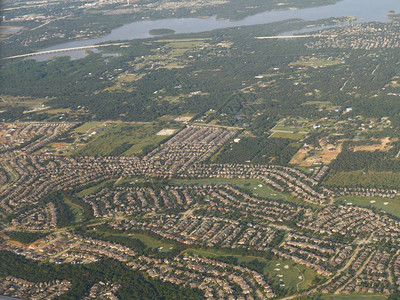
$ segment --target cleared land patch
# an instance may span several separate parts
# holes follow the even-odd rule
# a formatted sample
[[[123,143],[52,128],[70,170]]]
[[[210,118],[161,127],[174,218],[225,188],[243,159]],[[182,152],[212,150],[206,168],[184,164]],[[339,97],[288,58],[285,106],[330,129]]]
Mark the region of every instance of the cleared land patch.
[[[393,144],[392,146],[391,143],[396,141],[399,139],[395,139],[391,140],[390,137],[386,137],[380,140],[374,140],[376,139],[371,140],[372,142],[376,141],[377,143],[375,144],[354,146],[353,150],[355,151],[353,152],[360,151],[366,151],[371,152],[378,151],[382,151],[386,152],[393,148]]]
[[[292,158],[289,163],[295,165],[302,167],[310,167],[316,164],[322,164],[328,165],[341,153],[342,149],[342,143],[335,145],[331,144],[325,145],[320,148],[316,148],[311,145],[306,145],[299,149],[299,150]]]
[[[291,63],[288,65],[295,66],[300,66],[317,68],[322,67],[327,67],[337,65],[345,63],[340,59],[330,57],[324,58],[326,57],[316,56],[318,57],[310,56],[303,56],[297,61]]]
[[[80,155],[126,155],[141,154],[145,147],[156,146],[162,142],[165,137],[164,135],[156,135],[162,129],[160,125],[149,123],[143,124],[125,123],[123,124],[114,124],[108,127],[103,131],[99,133],[90,141],[84,146],[76,150],[75,154]]]

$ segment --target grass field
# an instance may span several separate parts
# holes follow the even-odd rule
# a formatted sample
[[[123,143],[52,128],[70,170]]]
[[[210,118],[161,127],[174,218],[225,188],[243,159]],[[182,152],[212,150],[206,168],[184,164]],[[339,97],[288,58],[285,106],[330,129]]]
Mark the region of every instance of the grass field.
[[[154,249],[158,249],[160,253],[161,252],[168,252],[174,249],[175,245],[162,240],[144,233],[117,233],[105,231],[97,231],[97,233],[103,234],[106,236],[119,236],[127,238],[134,238],[139,240],[144,243],[147,247]]]
[[[291,119],[282,119],[270,130],[272,134],[269,136],[275,138],[284,138],[296,140],[299,140],[307,136],[311,128],[312,128],[308,120],[301,118],[295,118]]]
[[[155,249],[159,249],[160,252],[168,252],[174,249],[174,244],[162,241],[158,239],[148,235],[140,233],[135,233],[133,234],[129,234],[129,236],[138,239],[144,243],[147,247]]]
[[[68,205],[72,212],[74,216],[74,223],[78,223],[82,221],[83,219],[83,211],[82,207],[77,204],[73,203],[68,197],[65,197],[64,200],[64,202]]]
[[[302,265],[297,264],[292,261],[288,260],[282,260],[273,260],[269,261],[267,265],[264,269],[264,273],[271,279],[275,278],[281,278],[284,285],[288,288],[292,288],[296,289],[298,283],[299,291],[306,289],[311,286],[313,280],[317,275],[315,271]]]
[[[108,183],[115,182],[112,180],[107,180],[109,181],[104,181],[94,186],[83,190],[77,194],[77,195],[82,197],[93,194],[97,192],[102,188]]]
[[[74,129],[73,132],[80,133],[85,133],[91,130],[93,130],[105,127],[107,125],[103,122],[88,122]]]
[[[331,66],[338,65],[343,63],[341,59],[333,59],[321,57],[316,57],[304,56],[306,57],[301,57],[301,59],[295,62],[290,63],[291,66],[297,66],[312,67],[316,68],[321,67],[326,67]]]
[[[283,284],[285,288],[292,288],[296,289],[298,283],[299,285],[299,291],[306,289],[310,285],[316,274],[314,271],[304,266],[296,264],[292,261],[278,259],[268,260],[262,257],[254,256],[247,256],[239,255],[227,249],[193,249],[189,248],[184,251],[186,253],[198,255],[213,258],[220,256],[232,256],[237,258],[239,263],[251,261],[255,259],[267,263],[263,270],[265,276],[272,280],[279,280]]]
[[[167,137],[161,136],[155,134],[162,129],[161,125],[148,123],[144,124],[120,124],[112,124],[108,126],[102,131],[98,133],[85,145],[78,148],[75,152],[75,154],[82,155],[129,155],[140,154],[145,147],[150,146],[156,146],[163,141]],[[76,129],[77,132],[85,132],[93,130],[93,128],[101,128],[98,123],[90,124],[86,125],[86,124]]]
[[[371,206],[383,211],[384,212],[391,214],[400,218],[400,198],[396,198],[392,199],[377,197],[372,197],[350,196],[345,196],[343,197],[337,198],[336,202],[337,201],[344,203],[353,203],[351,204],[367,207]]]
[[[300,132],[284,131],[273,131],[273,134],[269,137],[278,138],[286,138],[296,140],[300,140],[305,137],[308,133],[304,132]]]
[[[142,78],[147,74],[120,74],[116,80],[116,81],[120,83],[129,83],[140,80]]]
[[[24,97],[14,96],[4,95],[0,95],[0,107],[9,105],[16,106],[23,106],[28,108],[31,109],[38,107],[42,107],[43,104],[52,99],[40,98]]]
[[[303,106],[318,106],[318,108],[330,110],[337,108],[337,106],[335,106],[329,101],[308,101],[301,104]]]

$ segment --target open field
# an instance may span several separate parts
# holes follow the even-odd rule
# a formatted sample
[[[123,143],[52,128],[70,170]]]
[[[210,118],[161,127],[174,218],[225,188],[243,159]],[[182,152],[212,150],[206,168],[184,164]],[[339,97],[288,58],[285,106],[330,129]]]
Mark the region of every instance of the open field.
[[[399,139],[395,139],[391,140],[390,137],[388,137],[378,140],[370,140],[372,141],[376,141],[376,143],[368,145],[362,145],[356,146],[353,148],[354,152],[361,151],[366,151],[371,152],[378,151],[382,151],[386,152],[393,148],[393,144],[392,146],[391,143],[396,141]]]
[[[172,250],[175,246],[174,244],[166,242],[148,235],[140,233],[136,233],[132,234],[129,234],[130,237],[138,239],[143,242],[146,246],[153,249],[157,249],[161,252],[168,252]]]
[[[76,195],[83,197],[88,195],[93,194],[97,192],[107,184],[115,181],[111,180],[108,180],[110,181],[104,181],[96,185],[89,188],[83,190]]]
[[[72,212],[74,216],[74,223],[78,223],[82,221],[83,219],[83,208],[77,204],[72,202],[68,197],[64,197],[64,202],[68,205]]]
[[[400,198],[394,198],[394,199],[378,197],[372,197],[352,196],[342,196],[344,197],[337,198],[336,201],[346,204],[352,203],[352,204],[361,206],[370,207],[374,207],[387,213],[391,214],[400,218]]]
[[[264,275],[273,281],[280,281],[284,288],[296,289],[297,284],[299,284],[299,291],[306,289],[311,283],[316,274],[314,271],[304,266],[299,265],[289,260],[276,259],[270,260],[257,256],[253,256],[239,255],[227,249],[193,249],[189,248],[184,251],[187,253],[198,255],[213,258],[220,256],[231,256],[238,259],[238,263],[249,262],[256,259],[266,264],[263,270]]]
[[[196,115],[197,114],[182,114],[184,115],[177,116],[174,120],[178,122],[188,122],[192,120]]]
[[[103,91],[109,92],[124,91],[129,92],[133,92],[134,89],[130,87],[127,87],[123,85],[119,84],[109,87],[105,88]]]
[[[329,101],[308,101],[301,104],[303,106],[316,106],[321,109],[333,110],[334,109],[338,107],[336,106],[335,106]]]
[[[96,134],[96,136],[85,145],[79,148],[75,152],[75,154],[82,155],[129,155],[140,154],[145,147],[152,146],[156,146],[165,139],[165,135],[156,135],[162,128],[161,126],[152,124],[114,124],[108,127],[104,130]],[[91,130],[89,125],[87,130]],[[82,131],[86,128],[82,128],[80,130]]]
[[[80,133],[86,133],[90,131],[91,130],[93,130],[105,127],[106,125],[106,123],[104,122],[88,122],[74,129],[73,132]]]
[[[3,106],[9,105],[16,106],[21,106],[26,107],[32,110],[36,108],[39,109],[45,109],[44,104],[46,102],[52,99],[48,99],[44,98],[22,97],[5,95],[0,95],[0,108]]]
[[[68,108],[59,108],[57,109],[48,109],[44,111],[45,113],[50,114],[58,114],[67,113],[72,109]]]
[[[160,239],[144,233],[122,233],[110,232],[106,230],[100,230],[96,229],[95,232],[104,236],[109,237],[122,237],[126,239],[130,239],[128,238],[140,240],[145,246],[154,250],[156,249],[160,252],[168,252],[174,249],[175,245],[166,241]]]
[[[317,68],[322,67],[327,67],[341,64],[344,62],[340,59],[339,59],[319,57],[303,56],[305,57],[301,57],[298,61],[290,63],[291,66],[300,66]]]
[[[282,279],[282,283],[288,288],[292,288],[296,289],[297,283],[300,291],[306,289],[311,285],[312,281],[316,276],[316,272],[311,269],[301,265],[299,265],[289,260],[280,260],[273,260],[269,261],[267,265],[264,269],[264,274],[266,274],[269,278],[273,279],[274,277]]]
[[[315,164],[324,163],[322,164],[328,165],[341,153],[342,149],[342,143],[337,144],[339,145],[334,145],[330,144],[323,146],[321,150],[317,150],[312,146],[302,147],[292,158],[289,163],[295,165],[302,167],[310,167]]]
[[[119,75],[117,79],[115,80],[119,83],[129,83],[140,80],[142,78],[147,74],[142,73],[144,74],[123,74]]]
[[[309,134],[312,127],[308,120],[300,118],[291,118],[289,119],[282,119],[270,130],[271,134],[270,137],[277,138],[284,138],[296,140],[300,140]]]
[[[273,132],[270,136],[270,137],[277,138],[286,138],[296,140],[300,140],[305,137],[308,133],[304,132],[283,131],[273,131]]]

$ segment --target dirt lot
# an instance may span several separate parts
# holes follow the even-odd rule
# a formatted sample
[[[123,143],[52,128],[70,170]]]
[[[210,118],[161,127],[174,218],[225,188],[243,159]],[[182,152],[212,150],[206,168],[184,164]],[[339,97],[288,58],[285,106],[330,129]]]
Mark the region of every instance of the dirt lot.
[[[301,148],[291,159],[290,164],[295,165],[302,167],[310,167],[316,163],[322,163],[328,165],[339,155],[342,150],[342,143],[337,145],[329,144],[322,147],[322,150],[317,150],[312,146],[306,146]]]
[[[354,148],[354,152],[361,151],[366,151],[370,152],[379,151],[384,151],[384,152],[388,151],[393,147],[391,144],[391,143],[396,141],[399,139],[394,139],[392,140],[388,137],[386,137],[380,140],[372,140],[377,142],[376,144],[368,145],[355,146]]]

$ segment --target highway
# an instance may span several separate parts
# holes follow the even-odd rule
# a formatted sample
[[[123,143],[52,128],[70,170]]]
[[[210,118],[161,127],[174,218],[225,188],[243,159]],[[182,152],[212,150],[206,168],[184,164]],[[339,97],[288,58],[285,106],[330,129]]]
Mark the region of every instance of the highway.
[[[112,46],[117,46],[126,45],[126,43],[110,43],[108,44],[95,45],[85,46],[75,47],[59,49],[43,51],[38,52],[34,52],[18,55],[2,58],[5,60],[9,59],[22,58],[33,56],[63,52],[79,50],[83,50],[97,48]]]

